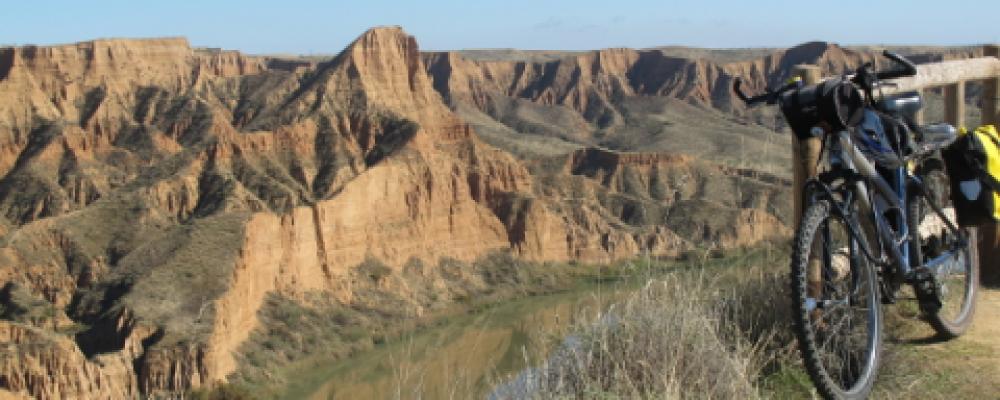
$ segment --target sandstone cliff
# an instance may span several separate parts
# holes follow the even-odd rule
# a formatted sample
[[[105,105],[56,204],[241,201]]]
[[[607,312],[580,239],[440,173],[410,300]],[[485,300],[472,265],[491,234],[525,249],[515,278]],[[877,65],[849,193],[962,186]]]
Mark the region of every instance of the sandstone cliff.
[[[414,39],[398,28],[377,28],[366,32],[334,59],[316,65],[246,56],[235,52],[191,49],[184,39],[104,40],[63,46],[0,48],[0,274],[3,351],[0,355],[0,388],[44,398],[115,398],[174,393],[227,379],[238,367],[234,354],[258,325],[258,312],[269,294],[298,300],[318,292],[347,305],[355,301],[351,271],[374,259],[396,274],[415,259],[432,268],[442,262],[471,262],[503,250],[525,260],[606,262],[646,254],[671,256],[696,246],[729,248],[788,234],[779,216],[788,184],[782,178],[671,153],[623,153],[595,147],[551,153],[548,157],[520,159],[481,140],[481,134],[451,109],[459,102],[486,109],[497,93],[578,110],[580,127],[619,121],[614,111],[619,97],[701,91],[696,81],[688,90],[653,81],[639,88],[630,74],[636,64],[657,63],[632,50],[610,50],[579,57],[567,64],[478,65],[450,55],[421,55]],[[710,75],[708,65],[700,61],[673,69],[650,69],[649,76],[686,71]],[[441,80],[440,69],[448,65],[482,74]]]
[[[828,42],[809,42],[788,49],[774,50],[760,57],[735,60],[707,57],[678,56],[668,49],[639,50],[622,48],[573,53],[542,59],[497,57],[484,59],[466,57],[463,52],[428,53],[424,56],[428,71],[434,79],[435,88],[447,99],[457,104],[473,104],[481,108],[489,108],[490,97],[498,95],[525,99],[545,105],[566,105],[581,114],[585,120],[605,127],[621,122],[620,102],[624,97],[643,96],[665,96],[726,110],[744,110],[731,91],[733,77],[739,76],[746,81],[749,90],[761,89],[768,85],[777,85],[789,78],[793,67],[799,64],[819,65],[826,75],[845,73],[867,61],[882,66],[886,62],[875,49],[845,48]],[[899,48],[917,63],[973,56],[981,49],[943,49]]]
[[[696,50],[679,48],[645,49],[607,49],[588,52],[531,54],[465,51],[430,53],[424,55],[426,67],[434,82],[434,87],[457,113],[471,122],[490,143],[530,158],[549,149],[579,146],[596,146],[625,151],[658,151],[681,152],[718,163],[775,172],[787,170],[788,134],[774,134],[784,127],[774,108],[761,107],[748,111],[731,91],[734,77],[742,77],[751,93],[787,81],[795,64],[818,64],[825,74],[841,74],[869,61],[883,67],[884,60],[874,48],[847,48],[824,42],[811,42],[787,49],[765,50]],[[899,48],[917,62],[974,55],[973,49]]]

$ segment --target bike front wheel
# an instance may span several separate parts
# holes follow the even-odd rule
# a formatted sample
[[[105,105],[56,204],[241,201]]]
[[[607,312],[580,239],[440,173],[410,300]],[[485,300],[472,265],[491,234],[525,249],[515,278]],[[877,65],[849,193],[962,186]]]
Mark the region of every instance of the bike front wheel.
[[[826,399],[864,399],[870,394],[875,380],[881,349],[882,321],[877,278],[874,266],[861,251],[865,236],[859,224],[848,221],[854,217],[840,215],[835,208],[851,210],[851,205],[836,204],[828,200],[819,200],[806,209],[794,240],[791,273],[794,321],[800,350],[807,370],[819,393]]]

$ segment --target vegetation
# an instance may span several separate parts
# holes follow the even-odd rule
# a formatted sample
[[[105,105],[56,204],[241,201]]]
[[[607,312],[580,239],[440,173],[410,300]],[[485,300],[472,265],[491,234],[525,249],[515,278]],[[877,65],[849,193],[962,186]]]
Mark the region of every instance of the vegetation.
[[[398,348],[403,358],[437,342],[421,339],[406,347],[412,332],[433,329],[455,318],[459,327],[442,331],[442,335],[459,335],[455,330],[472,323],[464,315],[491,314],[494,305],[520,297],[595,285],[609,287],[608,281],[637,281],[646,283],[617,297],[612,306],[595,318],[591,308],[570,317],[570,328],[546,325],[525,340],[511,356],[524,359],[516,365],[536,365],[513,378],[495,373],[484,378],[453,376],[456,393],[482,395],[483,386],[501,398],[809,398],[816,395],[801,365],[790,326],[786,271],[787,251],[782,245],[726,252],[694,250],[675,261],[639,260],[612,265],[530,264],[500,254],[472,265],[450,260],[428,269],[415,260],[396,273],[372,260],[356,268],[357,300],[348,306],[311,294],[303,301],[271,296],[261,315],[263,326],[243,349],[242,368],[234,383],[197,393],[196,398],[271,398],[310,392],[330,378],[326,372],[301,380],[301,375],[341,359],[386,346]],[[973,341],[931,342],[932,331],[919,320],[916,305],[905,302],[887,308],[887,348],[875,394],[875,398],[977,398],[994,393],[995,351]],[[419,395],[426,389],[427,371],[412,371],[420,365],[403,362],[392,370],[365,369],[390,375],[384,383],[396,386],[396,396]],[[416,301],[389,292],[404,281]],[[429,282],[425,288],[416,284],[419,275]],[[419,317],[412,314],[418,305],[425,310]],[[299,387],[287,388],[291,377]],[[525,301],[544,302],[543,296]],[[371,363],[363,357],[356,362]]]
[[[716,260],[668,276],[651,279],[645,287],[598,318],[579,323],[561,349],[540,366],[532,379],[501,385],[501,389],[536,398],[815,398],[813,387],[801,364],[792,333],[785,267],[788,255],[785,251],[756,250]],[[937,343],[932,329],[919,319],[919,308],[911,301],[904,300],[899,304],[887,307],[887,346],[873,398],[985,398],[997,393],[996,349],[969,338]]]
[[[789,353],[790,332],[787,314],[779,311],[789,308],[782,274],[774,264],[788,254],[764,249],[719,259],[689,258],[692,268],[651,280],[627,300],[612,307],[597,322],[589,321],[578,327],[572,340],[540,367],[538,377],[519,388],[509,385],[504,390],[530,389],[529,393],[538,398],[595,398],[612,397],[649,398],[759,398],[766,387],[787,384],[762,379],[780,372],[794,360]]]
[[[497,304],[517,298],[565,291],[584,285],[623,279],[638,274],[653,275],[682,266],[680,262],[651,260],[641,266],[628,262],[606,265],[567,263],[532,263],[519,260],[503,251],[473,263],[445,259],[434,267],[414,259],[398,271],[371,258],[351,271],[353,298],[350,304],[343,304],[322,293],[308,293],[296,299],[271,295],[259,315],[261,326],[240,350],[240,369],[232,383],[254,387],[256,392],[276,396],[278,389],[286,384],[286,365],[290,369],[319,360],[329,362],[351,356],[384,344],[396,342],[412,332],[441,324],[450,317],[485,311]]]
[[[38,297],[22,286],[12,282],[7,282],[0,290],[0,319],[10,321],[33,324],[39,326],[55,325],[58,314],[57,308],[50,302]]]

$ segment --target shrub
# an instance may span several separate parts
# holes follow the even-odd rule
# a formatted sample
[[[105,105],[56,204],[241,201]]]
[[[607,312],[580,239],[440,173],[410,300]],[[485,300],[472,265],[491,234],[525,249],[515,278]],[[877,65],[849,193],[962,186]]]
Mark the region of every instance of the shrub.
[[[792,353],[789,321],[786,314],[776,310],[789,310],[783,275],[760,268],[756,263],[767,260],[745,260],[750,264],[722,271],[717,268],[702,269],[651,280],[627,300],[611,308],[598,319],[576,328],[576,334],[568,337],[554,354],[538,368],[527,371],[513,381],[500,386],[495,397],[574,398],[624,397],[629,398],[760,398],[767,371],[779,370]]]

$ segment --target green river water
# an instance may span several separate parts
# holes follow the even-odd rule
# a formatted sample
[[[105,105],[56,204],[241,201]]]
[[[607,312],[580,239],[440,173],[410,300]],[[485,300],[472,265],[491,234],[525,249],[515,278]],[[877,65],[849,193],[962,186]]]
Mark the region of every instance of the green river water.
[[[584,285],[567,292],[549,295],[528,297],[499,304],[477,312],[446,319],[434,327],[421,330],[395,341],[346,359],[327,362],[312,362],[310,367],[297,368],[281,397],[291,399],[393,399],[397,398],[448,399],[484,398],[495,387],[524,369],[537,364],[561,339],[572,324],[581,319],[592,322],[600,312],[639,287],[640,281],[631,279],[624,281]]]

